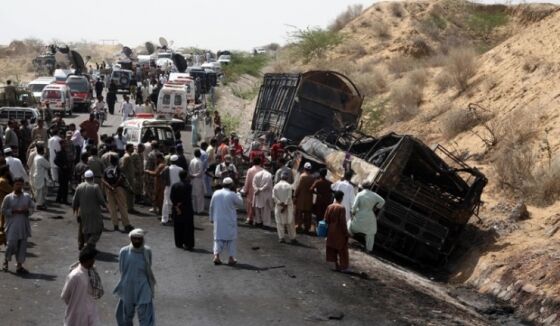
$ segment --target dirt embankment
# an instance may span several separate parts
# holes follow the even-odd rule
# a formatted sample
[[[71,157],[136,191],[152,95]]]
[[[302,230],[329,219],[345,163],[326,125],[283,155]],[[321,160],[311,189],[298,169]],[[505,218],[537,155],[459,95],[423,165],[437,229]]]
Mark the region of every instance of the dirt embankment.
[[[560,86],[556,77],[560,71],[560,13],[557,6],[545,4],[509,6],[499,5],[486,6],[458,0],[383,2],[372,5],[341,29],[342,43],[327,51],[325,55],[306,64],[292,56],[280,55],[274,67],[289,67],[289,70],[330,69],[341,71],[355,81],[365,97],[364,112],[365,129],[370,133],[383,134],[391,131],[415,135],[430,145],[440,143],[471,165],[477,167],[487,175],[489,183],[482,198],[485,203],[480,212],[480,220],[475,218],[466,231],[456,259],[449,264],[452,283],[469,285],[508,301],[529,320],[548,325],[560,324],[560,254],[560,217],[557,212],[560,206],[560,116],[557,111],[560,104]],[[470,103],[477,103],[478,107],[467,108]]]

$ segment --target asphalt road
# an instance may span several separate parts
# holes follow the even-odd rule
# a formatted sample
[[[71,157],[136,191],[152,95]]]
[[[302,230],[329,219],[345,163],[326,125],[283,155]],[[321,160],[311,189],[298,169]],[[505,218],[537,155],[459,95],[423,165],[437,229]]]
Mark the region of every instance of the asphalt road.
[[[275,232],[246,227],[240,223],[237,267],[213,266],[212,261],[212,227],[206,216],[195,216],[196,234],[196,251],[190,252],[174,248],[172,227],[161,226],[158,217],[147,212],[147,207],[139,206],[140,214],[131,216],[132,225],[147,230],[146,243],[153,249],[154,271],[158,283],[155,298],[156,322],[160,325],[309,325],[320,323],[352,325],[489,325],[502,323],[476,313],[471,309],[446,300],[418,285],[396,276],[395,269],[374,258],[352,252],[353,262],[358,258],[372,261],[371,267],[355,271],[367,273],[367,277],[333,272],[324,259],[324,240],[300,235],[300,245],[278,244]],[[47,211],[33,214],[32,235],[26,266],[31,272],[27,277],[16,276],[13,263],[9,273],[0,273],[0,324],[8,326],[39,325],[61,325],[64,317],[65,305],[59,297],[70,265],[77,260],[77,226],[69,207],[52,203]],[[117,256],[120,248],[128,244],[128,237],[124,233],[108,231],[103,233],[97,248],[101,251],[96,264],[105,288],[105,295],[98,302],[103,325],[115,325],[114,313],[117,301],[112,291],[119,278]],[[120,120],[113,115],[102,132],[114,131]],[[66,121],[81,121],[87,117],[83,114]],[[105,227],[111,228],[110,220],[105,215]]]

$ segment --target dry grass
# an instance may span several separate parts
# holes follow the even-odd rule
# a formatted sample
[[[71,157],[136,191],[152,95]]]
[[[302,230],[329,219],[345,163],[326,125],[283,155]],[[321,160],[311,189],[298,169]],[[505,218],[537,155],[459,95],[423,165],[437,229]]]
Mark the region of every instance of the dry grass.
[[[390,26],[386,23],[382,21],[373,21],[375,22],[371,22],[371,27],[370,27],[376,37],[384,39],[390,37]]]
[[[381,69],[375,68],[372,72],[366,73],[362,73],[360,72],[352,74],[350,77],[357,86],[363,96],[368,97],[372,97],[383,93],[387,91],[387,81],[384,73]]]
[[[417,66],[417,62],[413,58],[406,56],[399,57],[393,57],[387,61],[387,67],[389,72],[400,78],[403,73],[413,70]]]
[[[394,82],[391,86],[389,97],[392,105],[392,109],[388,116],[392,121],[404,121],[410,119],[418,113],[418,108],[422,101],[423,91],[423,86],[421,85],[415,84],[413,80],[407,77],[407,78]]]
[[[443,135],[447,139],[451,139],[461,133],[472,129],[478,125],[487,121],[493,117],[490,113],[479,113],[463,108],[458,108],[448,111],[442,119],[442,125],[441,127]]]
[[[392,2],[389,7],[392,15],[399,18],[403,17],[404,13],[404,10],[401,3],[399,2]]]
[[[433,120],[443,114],[452,110],[452,107],[451,100],[440,103],[437,103],[433,105],[433,106],[422,113],[421,117],[421,121],[424,122],[429,122]]]
[[[353,5],[349,5],[346,10],[338,15],[333,22],[329,25],[329,29],[336,32],[342,30],[346,26],[353,20],[359,16],[360,16],[363,11],[363,5],[359,4],[355,4]]]
[[[453,85],[453,81],[450,75],[446,72],[442,71],[435,76],[434,81],[437,87],[438,92],[442,93],[446,91],[452,87]]]
[[[537,205],[544,206],[550,205],[557,201],[560,197],[560,157],[557,157],[550,166],[538,168],[533,174],[533,178],[524,184],[524,192],[531,202]]]
[[[340,51],[344,54],[353,56],[360,57],[367,55],[367,51],[364,47],[359,41],[350,39],[341,44],[340,49]]]
[[[453,81],[459,92],[463,92],[468,88],[470,79],[476,72],[476,52],[471,48],[461,48],[457,49],[452,49],[449,53],[447,61],[446,71]]]

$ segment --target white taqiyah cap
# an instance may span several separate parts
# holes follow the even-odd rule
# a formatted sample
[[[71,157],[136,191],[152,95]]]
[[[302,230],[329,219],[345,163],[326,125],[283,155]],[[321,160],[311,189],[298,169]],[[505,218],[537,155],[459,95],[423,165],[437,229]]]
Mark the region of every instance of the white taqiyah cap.
[[[287,138],[283,137],[279,140],[282,142],[287,142]]]
[[[10,153],[12,153],[12,149],[9,147],[5,148],[3,151],[5,154]]]
[[[177,161],[179,157],[177,155],[173,155],[170,157],[170,161],[173,162]]]
[[[311,170],[312,168],[312,166],[310,162],[306,162],[304,165],[304,169]]]
[[[94,172],[93,174],[92,170],[88,170],[84,173],[84,177],[87,178],[93,178],[94,176]]]
[[[136,237],[141,237],[143,238],[146,232],[142,229],[138,228],[134,229],[129,233],[129,238]]]
[[[233,184],[233,179],[229,177],[225,178],[224,178],[222,182],[223,185],[228,185]]]

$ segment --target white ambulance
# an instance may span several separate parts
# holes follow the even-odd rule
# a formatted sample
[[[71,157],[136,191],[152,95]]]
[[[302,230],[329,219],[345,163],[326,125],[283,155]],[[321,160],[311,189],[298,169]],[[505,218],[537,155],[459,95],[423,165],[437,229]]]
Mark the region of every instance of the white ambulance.
[[[195,101],[195,84],[193,78],[187,77],[189,78],[178,78],[174,80],[171,80],[164,84],[160,92],[159,93],[157,105],[157,114],[166,116],[169,118],[175,118],[183,120],[187,119],[187,113],[194,107]]]

